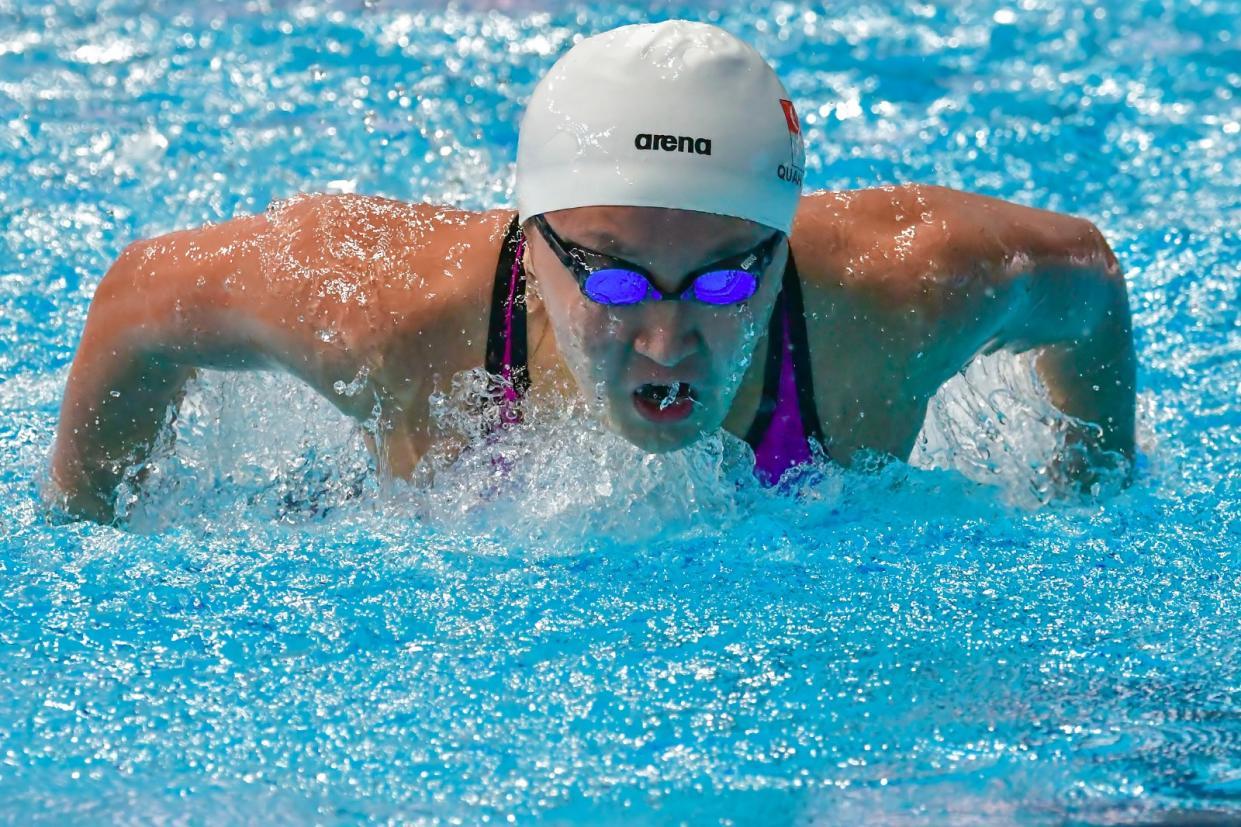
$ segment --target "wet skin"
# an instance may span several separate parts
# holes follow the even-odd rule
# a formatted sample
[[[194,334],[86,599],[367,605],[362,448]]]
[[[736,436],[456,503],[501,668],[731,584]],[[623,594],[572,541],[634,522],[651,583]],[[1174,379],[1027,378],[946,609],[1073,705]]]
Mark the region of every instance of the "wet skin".
[[[72,512],[104,521],[112,517],[111,493],[125,467],[144,456],[195,369],[281,369],[298,376],[359,422],[379,418],[370,446],[383,472],[406,477],[436,439],[426,399],[456,372],[482,365],[495,263],[512,211],[474,212],[360,196],[315,195],[281,201],[264,213],[131,244],[99,284],[69,376],[53,453],[49,494]],[[909,186],[802,196],[790,241],[803,287],[815,394],[830,457],[846,465],[862,452],[907,458],[933,393],[981,352],[1039,348],[1038,367],[1057,406],[1090,424],[1076,436],[1086,456],[1109,450],[1133,456],[1134,358],[1125,284],[1114,256],[1096,227],[1086,220],[938,187]],[[531,230],[524,261],[531,278],[528,323],[533,396],[587,395],[610,428],[649,451],[678,448],[719,427],[743,436],[755,416],[761,391],[767,324],[787,255],[783,242],[744,308],[713,308],[675,300],[611,309],[590,302],[536,231]],[[644,265],[667,293],[687,271],[761,242],[772,230],[740,219],[658,208],[590,207],[547,214],[562,238]],[[634,390],[643,383],[690,382],[696,398],[690,417],[654,423],[635,406]],[[1086,466],[1067,464],[1064,472],[1089,478]],[[337,393],[338,381],[362,391]]]

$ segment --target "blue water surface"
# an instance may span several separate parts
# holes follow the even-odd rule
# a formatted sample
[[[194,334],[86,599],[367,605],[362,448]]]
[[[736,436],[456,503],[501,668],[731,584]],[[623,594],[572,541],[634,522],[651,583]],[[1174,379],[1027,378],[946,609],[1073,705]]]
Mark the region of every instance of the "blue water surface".
[[[16,824],[187,823],[1192,824],[1241,822],[1241,195],[1241,6],[1234,0],[963,0],[947,3],[559,5],[403,2],[0,2],[0,821]],[[808,189],[931,182],[1090,217],[1108,237],[1129,277],[1139,359],[1140,478],[1110,498],[1055,499],[1039,469],[1055,427],[1022,360],[981,362],[940,393],[913,462],[872,475],[821,467],[783,494],[736,483],[734,441],[718,438],[678,455],[647,458],[568,413],[550,411],[510,438],[519,471],[497,481],[483,462],[444,463],[434,482],[402,487],[375,479],[358,432],[328,404],[285,377],[207,374],[197,381],[125,529],[50,520],[38,499],[67,372],[95,285],[129,241],[252,212],[302,191],[356,192],[482,208],[511,205],[517,119],[535,81],[579,34],[673,15],[713,21],[755,44],[784,78],[806,126]],[[459,397],[445,376],[436,400],[451,421]]]

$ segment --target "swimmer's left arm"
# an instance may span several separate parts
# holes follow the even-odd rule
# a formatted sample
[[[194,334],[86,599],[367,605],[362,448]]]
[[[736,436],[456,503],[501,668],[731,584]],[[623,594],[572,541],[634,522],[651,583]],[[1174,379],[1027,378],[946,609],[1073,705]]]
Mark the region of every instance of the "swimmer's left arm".
[[[1085,250],[1074,249],[1078,243],[1067,245],[1065,252],[1033,263],[1027,276],[1021,280],[1019,296],[997,341],[1011,351],[1042,347],[1036,365],[1054,404],[1066,414],[1094,426],[1069,436],[1083,451],[1077,456],[1063,458],[1063,463],[1073,476],[1088,481],[1094,468],[1104,460],[1103,452],[1119,453],[1130,464],[1135,452],[1135,383],[1136,363],[1126,283],[1113,253],[1097,227],[1084,221]]]
[[[954,217],[950,243],[940,249],[944,259],[957,259],[950,271],[973,273],[957,289],[968,296],[949,302],[964,311],[961,330],[971,330],[979,352],[1040,350],[1036,365],[1054,404],[1063,412],[1087,424],[1069,437],[1072,456],[1061,457],[1060,468],[1081,483],[1090,483],[1099,467],[1120,454],[1128,465],[1134,457],[1135,403],[1135,357],[1126,284],[1115,255],[1096,226],[1086,220],[966,193],[936,188],[939,198],[952,203],[945,212]]]

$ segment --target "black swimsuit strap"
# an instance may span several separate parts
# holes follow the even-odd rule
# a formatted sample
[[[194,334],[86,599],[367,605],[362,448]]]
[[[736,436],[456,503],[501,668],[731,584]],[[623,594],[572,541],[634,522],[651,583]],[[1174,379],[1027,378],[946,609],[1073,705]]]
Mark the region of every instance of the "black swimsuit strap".
[[[790,249],[781,287],[771,313],[766,340],[768,344],[764,368],[762,391],[756,415],[744,438],[756,452],[770,424],[778,403],[778,393],[782,356],[784,307],[787,290],[789,269],[792,265],[792,255]]]
[[[790,323],[788,334],[798,396],[798,405],[805,437],[817,439],[821,446],[825,444],[817,412],[810,361],[802,292],[792,250],[790,246],[778,296],[769,321],[762,393],[756,416],[745,436],[747,443],[756,450],[763,440],[778,405],[779,385],[782,362],[786,314]]]
[[[511,358],[508,365],[514,388],[518,395],[523,395],[529,388],[526,311],[526,275],[516,255],[521,236],[520,226],[516,214],[508,227],[500,250],[493,287],[484,367],[490,373],[503,376],[505,367],[506,321],[511,309]],[[516,264],[516,278],[514,282],[513,275]]]
[[[788,292],[787,304],[790,326],[788,330],[798,397],[798,404],[805,437],[816,440],[822,447],[827,445],[820,423],[815,396],[812,367],[810,356],[802,289],[790,247],[784,287]]]

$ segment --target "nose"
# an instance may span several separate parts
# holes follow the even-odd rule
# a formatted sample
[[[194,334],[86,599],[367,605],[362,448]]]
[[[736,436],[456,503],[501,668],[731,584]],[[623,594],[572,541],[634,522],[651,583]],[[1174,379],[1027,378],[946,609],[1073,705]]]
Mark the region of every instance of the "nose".
[[[691,355],[697,347],[697,334],[683,314],[683,301],[656,301],[646,308],[641,322],[641,326],[634,340],[634,348],[639,354],[664,367],[676,366]]]

